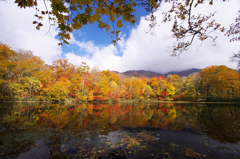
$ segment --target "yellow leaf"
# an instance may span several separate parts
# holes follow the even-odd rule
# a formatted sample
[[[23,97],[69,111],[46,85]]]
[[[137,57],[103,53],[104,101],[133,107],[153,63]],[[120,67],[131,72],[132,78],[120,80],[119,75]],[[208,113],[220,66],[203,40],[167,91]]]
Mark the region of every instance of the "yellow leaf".
[[[120,28],[123,26],[122,21],[122,19],[119,19],[116,25],[119,29]]]
[[[108,23],[106,30],[107,31],[110,29],[110,25]]]
[[[88,22],[90,23],[88,24],[93,24],[95,22],[96,18],[92,16],[93,17],[90,17]]]
[[[64,16],[64,19],[68,21],[69,19],[69,17],[68,16]]]
[[[118,30],[117,29],[116,34],[118,34],[122,31]]]
[[[116,43],[116,40],[112,40],[111,44],[112,42],[115,46]]]
[[[123,5],[120,3],[118,7],[119,7],[120,10],[123,9]]]
[[[90,14],[92,12],[92,8],[90,7],[86,7],[85,10],[86,14]]]

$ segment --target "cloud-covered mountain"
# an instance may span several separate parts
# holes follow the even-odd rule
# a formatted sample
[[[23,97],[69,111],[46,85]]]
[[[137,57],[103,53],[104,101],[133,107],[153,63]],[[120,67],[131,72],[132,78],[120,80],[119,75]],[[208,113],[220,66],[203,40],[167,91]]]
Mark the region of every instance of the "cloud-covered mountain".
[[[162,74],[150,71],[140,70],[131,70],[124,72],[121,73],[116,71],[110,71],[113,72],[118,73],[124,75],[126,77],[138,77],[138,78],[140,77],[149,78],[163,76],[166,78],[168,74],[176,74],[180,76],[180,77],[187,76],[195,72],[200,72],[201,70],[202,69],[191,68],[191,69],[180,71],[175,71],[174,73],[174,71],[166,73],[167,74]]]

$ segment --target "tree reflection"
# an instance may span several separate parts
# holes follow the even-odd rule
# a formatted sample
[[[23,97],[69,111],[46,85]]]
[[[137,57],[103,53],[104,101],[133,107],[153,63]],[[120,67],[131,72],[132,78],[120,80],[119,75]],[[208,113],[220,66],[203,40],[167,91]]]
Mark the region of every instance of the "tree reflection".
[[[240,141],[240,125],[239,118],[240,110],[238,107],[230,106],[219,106],[207,105],[209,106],[203,108],[203,112],[199,117],[202,127],[203,125],[204,130],[209,137],[210,138],[217,141],[225,143],[236,143]]]
[[[29,105],[25,107],[21,105],[15,106],[11,104],[7,105],[6,104],[1,106],[1,110],[0,117],[1,121],[0,130],[1,130],[0,135],[0,150],[1,158],[17,158],[20,154],[24,152],[28,152],[34,145],[35,147],[35,142],[34,138],[31,133],[27,132],[30,131],[28,130],[33,131],[32,126],[36,124],[37,120],[37,116],[35,113],[35,109]]]
[[[14,159],[23,152],[26,152],[36,145],[36,141],[40,139],[44,139],[45,143],[49,148],[51,152],[61,152],[63,145],[80,145],[88,140],[93,145],[89,148],[92,149],[97,145],[96,141],[102,141],[101,137],[107,136],[112,132],[117,131],[119,128],[124,129],[130,129],[143,128],[150,126],[156,129],[169,129],[173,131],[180,131],[185,128],[200,132],[205,132],[208,137],[214,140],[225,143],[236,143],[240,141],[240,126],[239,117],[240,109],[235,106],[225,106],[194,104],[162,103],[133,103],[95,104],[91,103],[87,104],[59,104],[61,103],[43,104],[36,103],[34,104],[18,103],[16,104],[8,104],[0,106],[0,118],[1,124],[0,141],[1,157],[4,158],[4,155],[12,155]]]

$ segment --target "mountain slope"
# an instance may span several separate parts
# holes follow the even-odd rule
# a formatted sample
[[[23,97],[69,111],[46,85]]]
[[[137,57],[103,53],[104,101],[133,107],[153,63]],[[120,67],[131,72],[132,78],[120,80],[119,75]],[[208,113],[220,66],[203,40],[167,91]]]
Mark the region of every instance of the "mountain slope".
[[[187,76],[195,72],[199,72],[202,70],[200,69],[193,68],[191,69],[190,69],[182,71],[176,72],[178,71],[174,71],[164,74],[162,74],[150,71],[140,70],[136,71],[138,70],[130,70],[122,73],[115,71],[110,71],[113,72],[118,73],[123,75],[127,77],[138,77],[138,78],[140,77],[149,78],[163,76],[166,78],[168,74],[176,74],[180,76],[180,77]]]
[[[176,74],[180,76],[180,77],[187,76],[195,72],[200,72],[201,70],[202,69],[191,68],[193,69],[183,70],[185,71],[173,72],[175,71],[171,72],[170,72],[164,75],[164,77],[168,75],[169,74]]]

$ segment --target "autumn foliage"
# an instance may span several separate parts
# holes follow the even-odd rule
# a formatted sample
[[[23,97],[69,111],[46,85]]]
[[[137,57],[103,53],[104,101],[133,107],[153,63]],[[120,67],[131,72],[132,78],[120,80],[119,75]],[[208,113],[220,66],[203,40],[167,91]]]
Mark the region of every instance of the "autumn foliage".
[[[16,52],[8,46],[4,44],[0,44],[0,100],[5,101],[22,101],[26,100],[41,101],[77,101],[88,102],[127,101],[144,101],[155,100],[160,101],[183,100],[191,100],[195,101],[199,100],[218,101],[239,101],[240,97],[240,75],[234,70],[225,66],[210,66],[205,68],[199,73],[194,73],[186,77],[181,77],[169,74],[165,79],[163,76],[158,77],[154,77],[148,80],[144,78],[128,77],[127,78],[120,74],[114,73],[108,70],[99,71],[97,68],[90,69],[88,65],[84,62],[77,66],[73,65],[66,59],[57,59],[50,65],[45,64],[43,60],[36,56],[30,51],[21,50]]]

